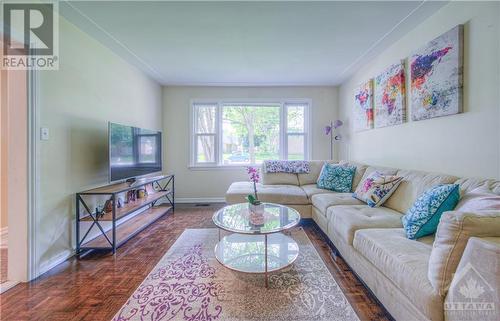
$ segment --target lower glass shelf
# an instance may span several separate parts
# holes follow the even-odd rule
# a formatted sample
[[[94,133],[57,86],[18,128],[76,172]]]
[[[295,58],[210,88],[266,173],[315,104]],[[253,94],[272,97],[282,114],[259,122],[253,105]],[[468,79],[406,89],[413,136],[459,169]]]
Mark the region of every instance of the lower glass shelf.
[[[221,239],[215,248],[215,256],[220,263],[230,269],[247,273],[265,273],[265,235],[234,234],[230,234]],[[268,234],[267,263],[269,272],[280,270],[292,264],[298,256],[299,252],[298,244],[290,237],[281,233]]]

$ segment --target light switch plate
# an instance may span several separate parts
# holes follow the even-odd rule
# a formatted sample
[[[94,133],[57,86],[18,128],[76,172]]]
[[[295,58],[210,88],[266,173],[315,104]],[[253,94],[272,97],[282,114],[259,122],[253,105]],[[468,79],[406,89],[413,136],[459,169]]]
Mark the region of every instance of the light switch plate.
[[[40,137],[41,135],[41,140],[49,140],[50,135],[49,134],[49,128],[43,127],[41,129]]]

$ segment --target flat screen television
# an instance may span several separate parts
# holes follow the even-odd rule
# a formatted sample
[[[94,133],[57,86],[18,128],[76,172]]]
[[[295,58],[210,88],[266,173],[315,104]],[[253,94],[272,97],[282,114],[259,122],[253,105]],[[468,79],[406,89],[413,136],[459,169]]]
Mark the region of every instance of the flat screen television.
[[[113,123],[109,122],[108,126],[109,152],[109,180],[112,182],[130,179],[162,171],[162,152],[161,148],[162,144],[162,136],[160,131],[156,131]]]

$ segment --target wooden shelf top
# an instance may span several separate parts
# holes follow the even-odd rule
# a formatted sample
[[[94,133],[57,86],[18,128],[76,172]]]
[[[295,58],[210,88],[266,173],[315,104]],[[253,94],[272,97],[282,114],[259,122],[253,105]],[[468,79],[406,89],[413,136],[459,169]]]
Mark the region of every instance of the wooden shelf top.
[[[171,174],[164,175],[152,176],[139,179],[131,186],[126,182],[114,184],[107,185],[96,188],[91,189],[77,193],[82,195],[95,194],[115,194],[125,192],[133,189],[137,189],[143,186],[160,180],[167,179],[174,175]]]
[[[146,210],[126,221],[116,227],[116,237],[117,247],[123,243],[149,225],[149,224],[158,219],[165,214],[171,209],[171,206],[162,206],[152,207]],[[82,245],[82,249],[89,248],[110,248],[111,246],[102,233],[101,235],[83,244]],[[110,241],[112,241],[112,230],[109,230],[106,234]]]
[[[172,192],[168,190],[166,191],[159,191],[154,193],[150,193],[147,197],[138,199],[134,202],[130,202],[124,205],[120,208],[116,208],[116,220],[124,217],[158,200],[164,196]],[[112,221],[112,212],[103,214],[105,216],[99,217],[98,221]],[[89,215],[80,219],[82,221],[94,221]]]

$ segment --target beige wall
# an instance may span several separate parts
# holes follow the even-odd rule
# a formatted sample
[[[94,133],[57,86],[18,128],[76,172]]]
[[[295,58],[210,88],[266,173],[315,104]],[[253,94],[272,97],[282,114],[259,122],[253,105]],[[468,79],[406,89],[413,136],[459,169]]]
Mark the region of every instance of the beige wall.
[[[453,2],[444,7],[365,66],[339,88],[340,116],[348,121],[348,138],[341,148],[341,157],[373,164],[442,172],[462,176],[476,176],[500,179],[500,49],[500,2],[481,3]],[[352,132],[351,115],[355,87],[364,81],[375,76],[390,64],[406,57],[414,50],[458,24],[465,24],[464,114],[457,115],[415,122],[406,123],[402,125],[356,133]]]
[[[223,198],[229,184],[237,180],[247,180],[245,168],[208,170],[193,170],[188,168],[189,158],[189,120],[190,100],[195,99],[271,99],[294,98],[308,98],[312,100],[311,120],[312,142],[312,159],[329,159],[329,140],[323,135],[323,128],[329,121],[336,118],[337,108],[337,89],[333,87],[163,87],[164,129],[165,148],[164,153],[164,164],[166,170],[176,174],[176,197],[186,200],[191,200],[213,198]]]
[[[74,193],[97,185],[106,184],[108,179],[107,162],[107,123],[110,121],[158,130],[162,127],[161,86],[127,63],[108,49],[61,18],[60,23],[60,70],[40,72],[40,102],[41,126],[50,128],[50,141],[40,141],[41,156],[40,173],[40,207],[37,228],[37,255],[42,272],[69,254],[75,242],[75,226]]]
[[[7,78],[8,74],[6,70],[0,70],[0,229],[5,229],[8,225],[7,196],[7,155],[7,139],[8,135],[7,128],[7,115],[8,111],[7,104]],[[0,59],[3,59],[3,50],[0,51]],[[0,46],[4,47],[3,44],[0,40]],[[1,32],[0,36],[3,36]]]

